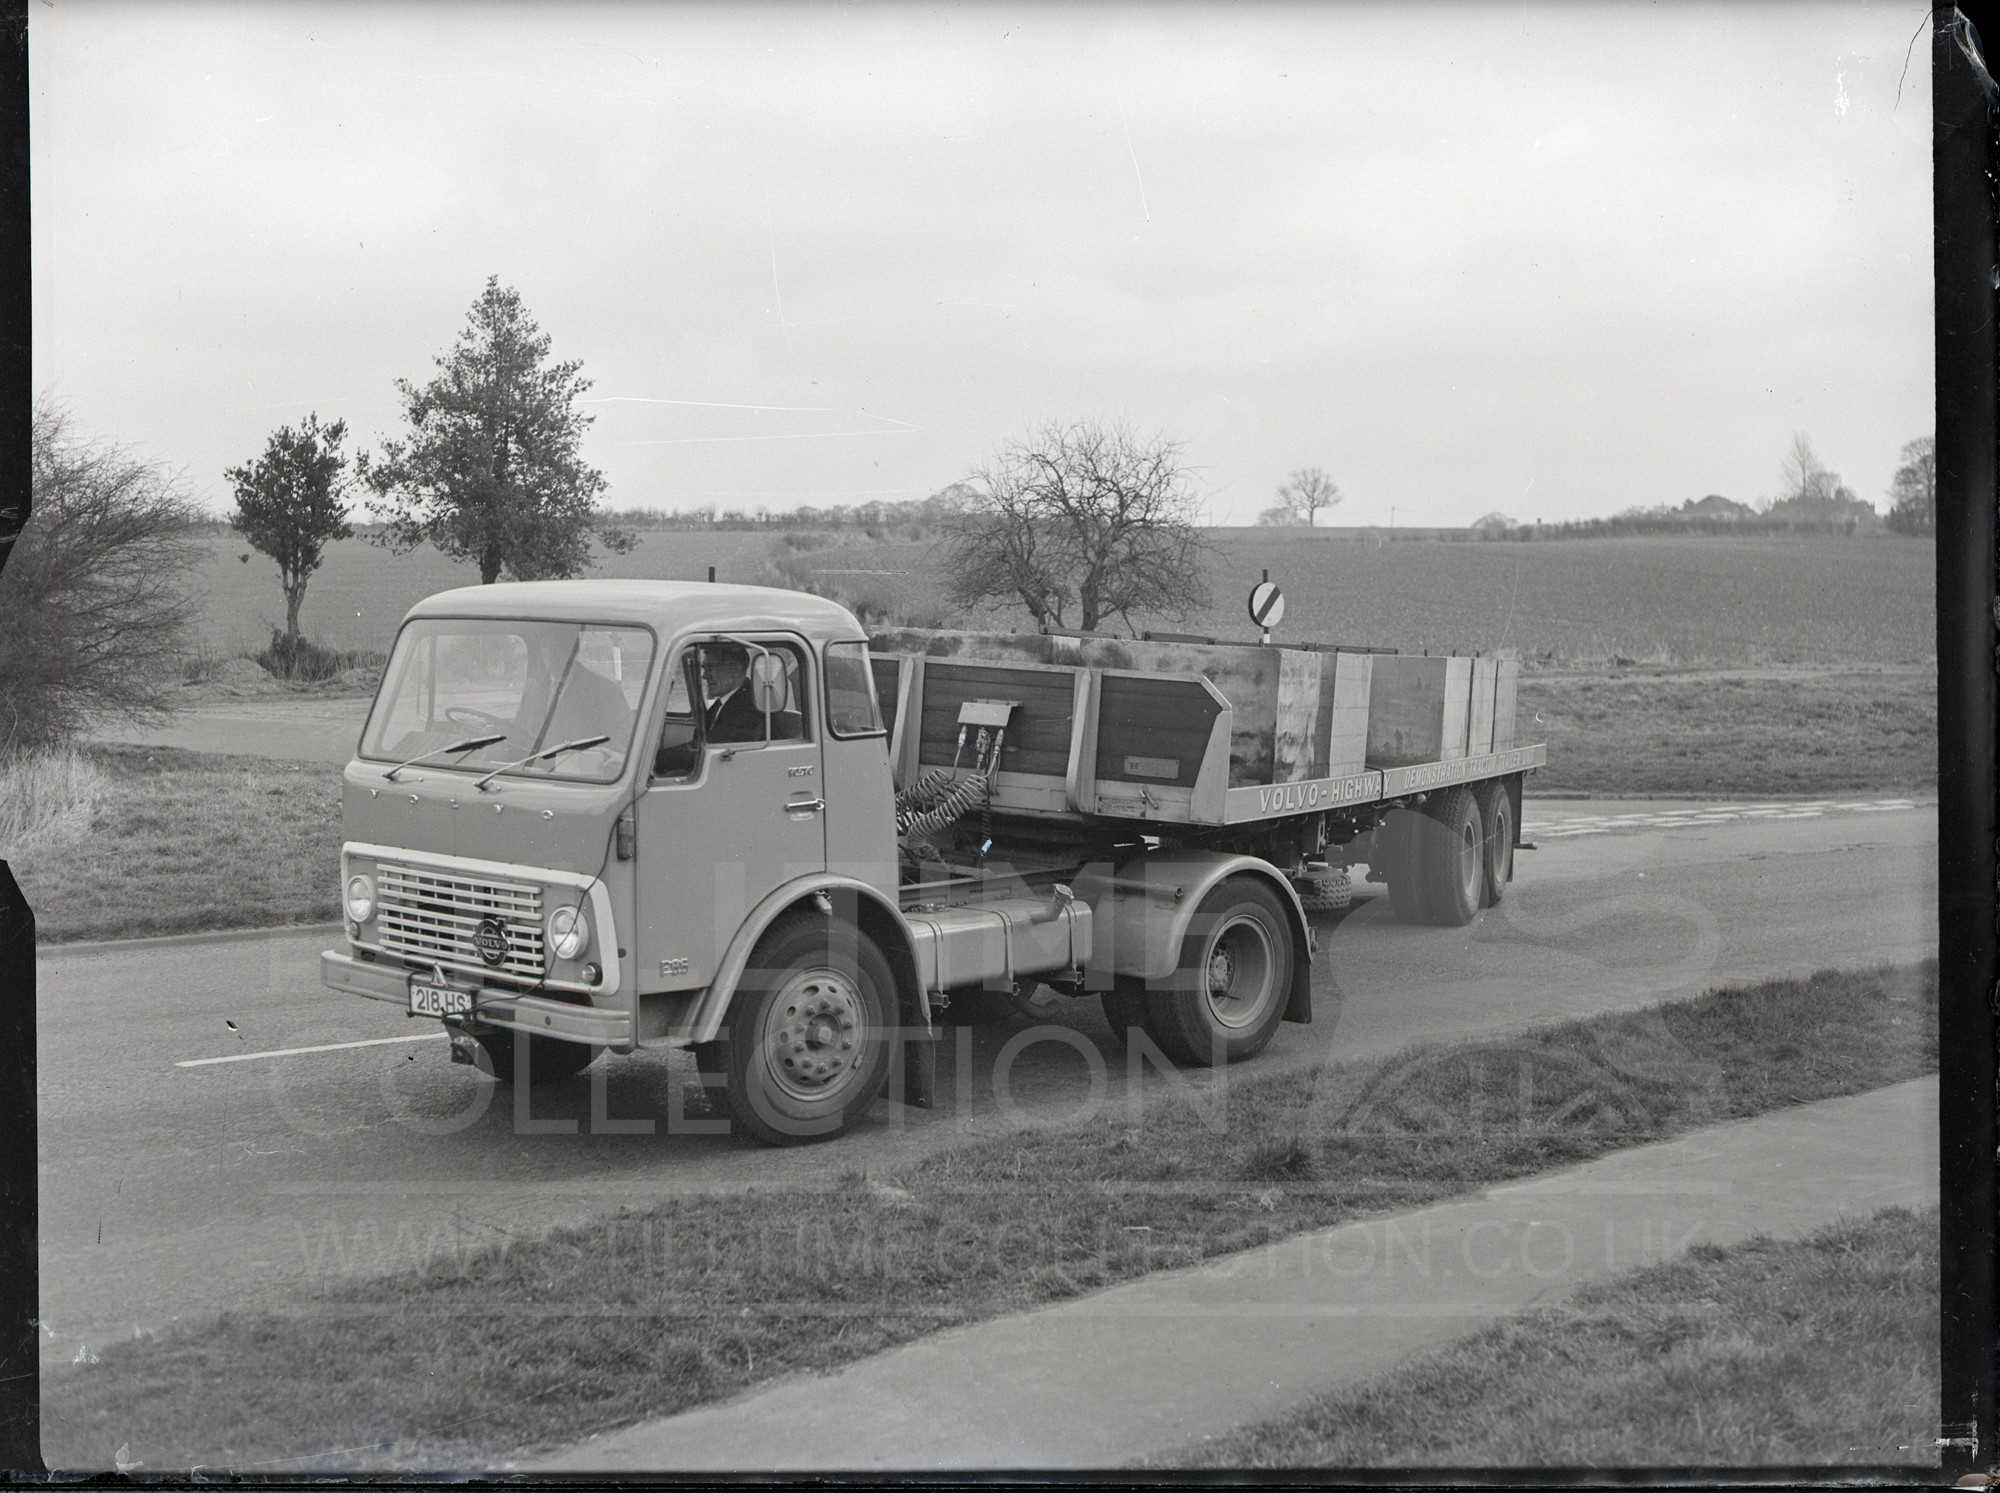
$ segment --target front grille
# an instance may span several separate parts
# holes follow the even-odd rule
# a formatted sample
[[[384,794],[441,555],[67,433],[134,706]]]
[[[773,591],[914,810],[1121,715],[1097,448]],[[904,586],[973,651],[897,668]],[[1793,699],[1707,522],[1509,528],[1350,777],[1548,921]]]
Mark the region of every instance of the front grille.
[[[383,949],[409,957],[453,963],[475,969],[539,979],[545,971],[544,935],[541,917],[542,891],[535,885],[496,881],[407,866],[383,864],[377,870],[378,925]],[[507,953],[497,967],[484,962],[473,939],[479,923],[487,917],[499,918],[506,930]]]

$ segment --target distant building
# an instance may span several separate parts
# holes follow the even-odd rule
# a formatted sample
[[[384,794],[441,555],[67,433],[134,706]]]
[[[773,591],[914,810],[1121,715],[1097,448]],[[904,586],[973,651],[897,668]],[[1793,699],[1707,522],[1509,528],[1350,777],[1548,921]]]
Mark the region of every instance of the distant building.
[[[1709,494],[1698,500],[1685,500],[1675,512],[1676,516],[1730,520],[1749,518],[1755,512],[1750,507],[1717,494]]]
[[[1489,513],[1474,521],[1469,527],[1476,532],[1489,532],[1510,530],[1518,526],[1516,520],[1498,511]]]

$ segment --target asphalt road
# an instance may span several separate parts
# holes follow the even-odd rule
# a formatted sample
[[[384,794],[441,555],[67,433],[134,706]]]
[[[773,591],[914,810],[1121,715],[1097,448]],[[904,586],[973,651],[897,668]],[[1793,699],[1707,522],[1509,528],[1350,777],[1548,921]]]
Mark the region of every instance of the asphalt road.
[[[1219,1080],[1152,1073],[1131,1087],[1093,1001],[1061,1003],[1058,1031],[1031,1042],[1007,1032],[947,1033],[937,1108],[921,1113],[886,1104],[858,1131],[825,1146],[774,1152],[726,1135],[689,1085],[691,1064],[682,1053],[605,1057],[581,1080],[523,1102],[467,1068],[451,1066],[436,1032],[379,1004],[332,996],[318,984],[317,956],[327,932],[111,946],[45,953],[37,975],[42,1339],[45,1359],[56,1362],[191,1315],[287,1299],[314,1282],[420,1264],[428,1255],[530,1233],[625,1204],[648,1205],[678,1191],[822,1179],[854,1167],[879,1168],[969,1137],[1111,1109],[1121,1124],[1177,1085]],[[1530,804],[1528,833],[1545,835],[1504,902],[1464,930],[1403,927],[1378,896],[1320,927],[1314,1024],[1288,1027],[1249,1071],[1381,1054],[1417,1041],[1501,1033],[1584,1013],[1641,1007],[1731,981],[1934,954],[1936,808],[1880,803],[1766,817],[1604,825],[1629,804]],[[1648,813],[1684,820],[1678,806],[1649,806]]]

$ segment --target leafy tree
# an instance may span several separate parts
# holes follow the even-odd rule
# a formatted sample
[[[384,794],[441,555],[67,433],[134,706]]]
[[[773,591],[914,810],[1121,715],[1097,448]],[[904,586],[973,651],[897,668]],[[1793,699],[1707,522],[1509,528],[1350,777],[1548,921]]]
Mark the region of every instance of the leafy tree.
[[[199,602],[191,573],[199,558],[198,512],[170,475],[117,446],[75,435],[62,408],[44,399],[33,410],[30,432],[31,511],[11,550],[0,588],[0,750],[25,750],[54,744],[79,731],[94,714],[148,717],[164,709],[180,676],[177,664]]]
[[[1124,426],[1057,421],[1003,447],[991,464],[975,472],[941,516],[950,600],[966,608],[998,601],[1020,601],[1039,626],[1093,630],[1112,616],[1130,623],[1135,610],[1181,617],[1208,604],[1203,569],[1207,546],[1195,526],[1196,506],[1180,444],[1158,436],[1140,439]]]
[[[1927,434],[1906,444],[1902,450],[1902,464],[1893,476],[1890,496],[1892,505],[1887,517],[1887,526],[1899,533],[1918,535],[1934,534],[1936,527],[1936,478],[1935,437]]]
[[[1323,509],[1329,510],[1343,499],[1336,482],[1322,469],[1314,466],[1295,470],[1277,490],[1278,503],[1259,514],[1258,524],[1269,526],[1315,526],[1317,513]]]
[[[377,496],[369,509],[385,523],[378,540],[400,554],[429,541],[453,558],[475,560],[484,584],[504,573],[518,580],[572,577],[593,566],[592,537],[617,554],[627,552],[636,541],[595,504],[607,485],[601,472],[582,461],[579,442],[592,420],[576,403],[591,386],[578,361],[549,363],[551,341],[527,313],[517,292],[490,276],[451,352],[435,359],[439,374],[422,388],[398,379],[410,433],[408,440],[385,442],[380,456],[360,455],[356,473]]]
[[[346,519],[346,459],[340,448],[347,431],[342,420],[323,427],[311,412],[296,431],[284,425],[269,437],[264,452],[249,464],[228,468],[223,475],[234,485],[237,508],[228,521],[253,547],[276,561],[287,609],[285,657],[296,657],[299,636],[299,614],[310,577],[322,564],[325,544],[350,537],[352,530]]]

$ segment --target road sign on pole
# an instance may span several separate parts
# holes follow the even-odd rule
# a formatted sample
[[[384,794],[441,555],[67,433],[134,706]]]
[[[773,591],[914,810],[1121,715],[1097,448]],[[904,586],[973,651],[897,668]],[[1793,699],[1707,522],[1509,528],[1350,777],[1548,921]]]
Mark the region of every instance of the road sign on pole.
[[[1284,600],[1282,592],[1278,586],[1266,579],[1253,587],[1249,597],[1248,611],[1252,621],[1262,629],[1262,642],[1268,644],[1271,640],[1271,630],[1281,622],[1284,614]]]

